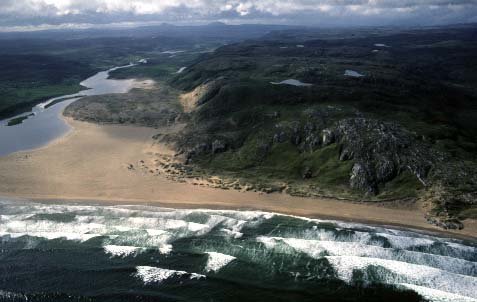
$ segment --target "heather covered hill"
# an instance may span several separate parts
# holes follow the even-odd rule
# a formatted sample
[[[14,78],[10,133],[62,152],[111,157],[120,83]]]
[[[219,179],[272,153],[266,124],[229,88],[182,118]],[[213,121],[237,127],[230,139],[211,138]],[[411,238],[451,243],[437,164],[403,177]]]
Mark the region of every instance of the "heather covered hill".
[[[476,168],[477,108],[476,75],[476,28],[470,27],[400,32],[359,33],[342,38],[308,31],[306,35],[275,33],[262,40],[255,40],[223,47],[188,68],[185,73],[171,80],[172,85],[189,92],[206,84],[209,90],[198,98],[189,125],[182,134],[172,139],[186,160],[208,171],[238,176],[256,183],[261,187],[306,196],[332,196],[352,199],[379,200],[414,198],[429,207],[429,220],[449,228],[460,227],[456,217],[473,214],[477,195]],[[295,79],[308,85],[273,85],[285,79]]]

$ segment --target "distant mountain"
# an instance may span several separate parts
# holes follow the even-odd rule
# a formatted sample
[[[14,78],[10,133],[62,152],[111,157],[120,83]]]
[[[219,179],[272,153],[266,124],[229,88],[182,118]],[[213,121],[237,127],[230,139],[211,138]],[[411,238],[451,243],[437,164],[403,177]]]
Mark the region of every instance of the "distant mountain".
[[[293,26],[273,25],[257,25],[253,24],[241,25],[229,25],[219,22],[216,22],[205,25],[195,26],[179,26],[167,23],[163,23],[159,25],[130,28],[122,28],[100,29],[96,28],[84,29],[46,30],[42,31],[20,32],[10,32],[0,33],[0,39],[54,39],[59,40],[70,39],[93,38],[116,37],[133,37],[137,38],[148,37],[153,37],[158,35],[179,38],[184,38],[196,40],[205,39],[221,39],[228,42],[235,42],[248,39],[258,38],[276,30],[296,29],[297,27]]]

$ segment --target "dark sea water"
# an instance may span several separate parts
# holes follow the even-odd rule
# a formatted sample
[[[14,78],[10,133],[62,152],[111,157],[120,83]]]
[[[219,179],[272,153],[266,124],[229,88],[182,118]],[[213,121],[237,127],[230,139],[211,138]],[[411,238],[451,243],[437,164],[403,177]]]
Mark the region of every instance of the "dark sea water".
[[[477,248],[473,243],[430,236],[409,231],[332,221],[316,220],[252,211],[179,210],[147,206],[115,206],[72,204],[45,204],[2,200],[0,204],[0,301],[425,301],[477,301]]]
[[[70,130],[70,126],[64,121],[61,115],[63,111],[68,105],[82,97],[86,96],[101,95],[115,93],[125,93],[134,88],[136,83],[134,79],[121,80],[109,79],[109,72],[119,69],[135,66],[132,64],[126,66],[116,67],[109,70],[100,72],[82,82],[81,85],[87,89],[76,94],[66,95],[50,99],[43,103],[37,105],[30,111],[8,119],[0,120],[0,156],[4,156],[19,151],[28,150],[44,146],[53,140],[62,136]],[[8,122],[14,118],[23,116],[30,116],[20,124],[13,126],[8,126]],[[56,102],[67,98],[67,100],[57,103]],[[50,103],[55,105],[47,107]]]

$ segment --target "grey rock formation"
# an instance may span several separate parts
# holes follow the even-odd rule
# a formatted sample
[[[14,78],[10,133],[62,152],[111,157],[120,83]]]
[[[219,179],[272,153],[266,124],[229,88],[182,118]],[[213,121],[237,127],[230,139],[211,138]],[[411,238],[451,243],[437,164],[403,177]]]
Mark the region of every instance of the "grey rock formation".
[[[333,130],[327,129],[326,129],[322,131],[322,139],[323,145],[325,145],[326,146],[331,144],[334,143],[335,139],[335,135]]]
[[[211,149],[212,147],[212,153],[217,154],[215,153],[220,153],[226,151],[226,144],[220,140],[216,139],[212,144]]]
[[[368,164],[364,163],[355,163],[350,174],[350,188],[357,189],[363,191],[367,193],[376,194],[377,190],[376,182],[374,178],[372,167]]]
[[[354,156],[353,152],[346,148],[343,148],[340,153],[339,159],[341,160],[339,161],[346,161],[352,159]]]
[[[432,166],[438,157],[437,153],[432,151],[430,147],[417,139],[414,134],[406,130],[396,123],[389,123],[373,119],[359,118],[347,118],[339,121],[332,127],[323,131],[324,140],[328,142],[333,140],[341,146],[340,160],[354,160],[356,163],[351,174],[350,185],[354,188],[369,192],[377,193],[379,184],[388,182],[400,173],[407,169],[423,182]]]
[[[286,141],[287,139],[287,135],[285,131],[279,130],[279,132],[275,133],[273,138],[273,142],[276,144],[278,143],[282,143]]]

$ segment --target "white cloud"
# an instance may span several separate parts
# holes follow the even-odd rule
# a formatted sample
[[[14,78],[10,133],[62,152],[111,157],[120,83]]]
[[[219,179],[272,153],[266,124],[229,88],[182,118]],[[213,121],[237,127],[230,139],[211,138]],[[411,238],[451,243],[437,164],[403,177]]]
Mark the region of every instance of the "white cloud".
[[[23,24],[45,22],[59,23],[74,22],[65,18],[75,16],[82,22],[101,23],[100,19],[109,20],[107,16],[114,16],[114,22],[142,20],[148,16],[167,21],[181,21],[239,19],[245,20],[257,19],[268,20],[272,23],[277,20],[293,23],[317,23],[321,22],[350,23],[354,20],[358,20],[362,23],[382,23],[388,20],[396,20],[401,19],[407,22],[412,18],[416,22],[420,22],[432,24],[441,22],[467,22],[475,19],[477,12],[477,0],[0,0],[0,25],[10,23],[14,25],[18,23]]]

